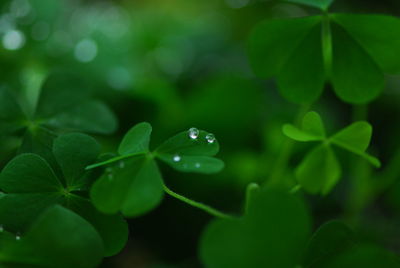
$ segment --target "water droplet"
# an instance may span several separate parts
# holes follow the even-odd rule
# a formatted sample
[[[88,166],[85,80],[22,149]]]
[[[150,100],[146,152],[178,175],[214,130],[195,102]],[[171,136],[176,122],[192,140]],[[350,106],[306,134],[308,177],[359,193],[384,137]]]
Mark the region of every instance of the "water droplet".
[[[122,161],[120,162],[119,163],[119,168],[123,169],[125,167],[125,163],[126,162]]]
[[[20,234],[18,232],[15,237],[15,238],[18,242],[21,238]]]
[[[98,50],[97,44],[94,40],[90,39],[82,39],[75,47],[74,53],[75,57],[78,61],[86,63],[91,61],[96,57]]]
[[[189,138],[194,140],[198,138],[199,134],[199,130],[198,129],[193,127],[194,128],[190,128],[188,131],[188,134]]]
[[[2,42],[5,49],[10,50],[17,50],[21,48],[22,48],[25,43],[25,36],[21,31],[15,30],[11,30],[7,32],[6,32],[2,39]]]
[[[215,140],[215,136],[211,133],[210,133],[208,134],[207,134],[205,138],[206,138],[207,142],[210,144],[214,143],[216,139]]]
[[[177,162],[181,161],[181,157],[178,155],[174,155],[173,157],[173,161],[176,162]]]
[[[0,225],[0,233],[4,231],[4,229],[3,225]]]
[[[199,163],[195,163],[195,167],[198,168],[202,167],[201,166],[201,164]]]

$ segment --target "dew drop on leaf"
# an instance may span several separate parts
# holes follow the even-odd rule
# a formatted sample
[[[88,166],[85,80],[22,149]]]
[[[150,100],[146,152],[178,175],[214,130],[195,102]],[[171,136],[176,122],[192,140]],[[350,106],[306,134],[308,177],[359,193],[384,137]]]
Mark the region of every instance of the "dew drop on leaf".
[[[174,155],[173,157],[173,161],[176,162],[177,162],[181,161],[181,157],[178,155]]]
[[[208,134],[207,134],[205,138],[206,138],[207,142],[210,144],[214,143],[216,139],[215,140],[215,136],[211,133],[210,133]]]
[[[3,225],[0,225],[0,233],[4,231],[4,229]]]
[[[18,242],[21,238],[20,234],[18,232],[15,237],[15,238]]]
[[[191,128],[188,130],[188,134],[189,138],[193,140],[197,139],[199,135],[199,131],[198,129],[193,127],[194,128]]]
[[[198,168],[200,168],[201,164],[199,163],[195,163],[195,167]]]

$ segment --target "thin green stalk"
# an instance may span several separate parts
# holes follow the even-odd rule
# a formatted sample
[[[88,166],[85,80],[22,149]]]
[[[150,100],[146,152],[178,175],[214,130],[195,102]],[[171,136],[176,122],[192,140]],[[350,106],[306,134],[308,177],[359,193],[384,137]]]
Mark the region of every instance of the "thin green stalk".
[[[245,213],[246,215],[249,210],[250,202],[251,204],[250,199],[251,199],[254,192],[259,190],[260,188],[258,184],[256,183],[251,183],[247,186],[246,191],[245,208],[244,214]]]
[[[105,161],[93,164],[86,167],[85,169],[88,170],[105,165],[120,161],[121,160],[128,158],[135,157],[133,156],[138,156],[148,154],[144,152],[139,152],[141,153],[137,153],[120,156],[115,157]]]
[[[351,181],[351,190],[349,194],[347,204],[346,210],[347,217],[349,221],[356,225],[360,222],[360,218],[362,213],[367,205],[369,200],[371,196],[371,168],[369,164],[363,159],[357,156],[353,156],[350,175]],[[354,105],[353,108],[353,120],[356,121],[362,120],[366,120],[368,116],[368,107],[365,105]]]
[[[237,219],[237,217],[222,212],[212,207],[196,201],[192,200],[173,191],[164,184],[163,183],[163,188],[166,193],[171,196],[175,198],[192,206],[202,210],[214,216],[219,218],[230,219]]]
[[[295,142],[291,139],[285,138],[284,143],[283,141],[282,149],[279,154],[275,163],[273,166],[274,168],[270,174],[270,178],[264,182],[263,186],[275,186],[279,184],[287,168],[290,157],[292,153]],[[309,105],[302,105],[300,108],[295,120],[294,125],[299,126],[302,119],[311,106]]]
[[[324,67],[326,75],[326,78],[329,80],[331,76],[332,56],[332,38],[330,22],[329,13],[325,11],[323,15],[322,22],[322,48]]]

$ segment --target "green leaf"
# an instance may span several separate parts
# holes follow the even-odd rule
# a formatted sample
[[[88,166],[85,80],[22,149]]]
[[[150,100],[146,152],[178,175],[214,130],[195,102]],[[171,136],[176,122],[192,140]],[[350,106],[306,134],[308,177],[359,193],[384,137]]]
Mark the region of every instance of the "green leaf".
[[[0,212],[1,224],[4,229],[15,233],[20,232],[24,232],[30,227],[32,223],[37,217],[40,214],[47,208],[55,204],[61,203],[64,198],[57,193],[51,192],[49,193],[28,193],[18,194],[12,193],[4,194],[0,199]]]
[[[386,72],[396,74],[400,72],[400,20],[396,17],[381,15],[369,15],[347,14],[333,14],[332,16],[333,20],[342,26],[374,59],[377,64]]]
[[[73,75],[62,73],[53,73],[47,78],[43,84],[36,108],[35,114],[35,118],[45,119],[50,118],[60,113],[62,113],[75,107],[83,102],[87,101],[90,97],[90,91],[80,78]]]
[[[303,130],[315,136],[325,138],[325,129],[322,120],[320,116],[317,112],[312,111],[307,113],[304,117],[302,122],[302,126]]]
[[[90,91],[80,78],[63,73],[56,73],[49,76],[49,78],[44,82],[34,116],[34,121],[51,128],[82,131],[99,134],[109,134],[115,131],[117,127],[117,120],[115,116],[106,105],[99,101],[91,100]],[[73,87],[71,83],[73,81]]]
[[[163,154],[158,156],[159,160],[160,159],[175,169],[182,172],[192,172],[209,174],[216,173],[220,171],[224,168],[224,162],[221,160],[213,157],[205,156],[193,156],[187,155],[189,156],[183,155],[185,156]]]
[[[329,7],[334,1],[335,0],[285,0],[288,2],[299,4],[300,4],[317,8],[324,10],[327,10]]]
[[[384,249],[379,247],[370,245],[362,244],[347,251],[343,253],[329,263],[319,268],[352,268],[356,267],[371,268],[381,267],[388,268],[396,268],[400,267],[400,260],[395,254]]]
[[[112,256],[120,252],[124,247],[127,241],[129,232],[127,223],[124,219],[120,214],[111,215],[107,215],[100,212],[91,204],[89,200],[78,196],[73,196],[68,202],[67,207],[90,222],[100,235],[104,243],[105,251],[105,256]]]
[[[276,19],[263,21],[255,27],[250,36],[248,46],[248,51],[251,65],[255,73],[262,78],[269,78],[279,74],[284,64],[288,61],[289,57],[309,33],[311,29],[320,22],[321,19],[319,16],[290,19]]]
[[[34,223],[28,232],[19,241],[7,239],[4,244],[0,249],[0,264],[5,265],[1,267],[41,267],[52,268],[56,266],[62,268],[68,268],[72,267],[83,268],[93,268],[100,264],[104,253],[104,249],[101,239],[95,229],[86,221],[74,213],[66,209],[59,206],[55,206],[45,211]],[[4,239],[2,235],[0,239]]]
[[[157,166],[154,160],[139,157],[133,158],[126,161],[123,168],[115,167],[113,171],[108,174],[103,175],[100,179],[95,182],[90,193],[92,201],[96,208],[104,213],[112,214],[120,211],[126,216],[130,217],[139,216],[149,211],[157,206],[160,202],[164,194],[163,189],[163,182]]]
[[[59,136],[54,140],[53,151],[58,164],[61,168],[62,172],[67,183],[67,185],[76,185],[78,179],[82,177],[85,171],[85,167],[90,164],[94,162],[97,158],[100,152],[100,147],[96,140],[89,136],[84,134],[78,133],[72,133]]]
[[[325,194],[329,193],[334,186],[335,186],[341,175],[341,168],[330,146],[322,144],[310,152],[296,169],[295,173],[298,181],[301,186],[307,191],[314,194],[318,193]]]
[[[334,220],[323,224],[313,235],[310,240],[303,262],[303,267],[323,267],[324,263],[328,260],[338,255],[349,248],[355,245],[355,236],[352,230],[343,223],[339,221]]]
[[[111,110],[103,103],[99,101],[87,101],[65,110],[46,119],[41,120],[43,124],[50,128],[59,129],[73,130],[86,132],[100,134],[110,134],[116,131],[117,127],[117,119]]]
[[[357,104],[370,102],[377,97],[384,87],[384,77],[382,72],[379,67],[363,47],[354,40],[342,27],[335,23],[331,23],[333,55],[332,68],[332,84],[337,95],[344,101]]]
[[[188,131],[182,132],[169,139],[160,146],[159,146],[155,152],[155,156],[177,170],[185,172],[194,172],[210,174],[218,172],[223,169],[224,165],[223,161],[213,157],[210,157],[218,153],[219,149],[219,144],[213,135],[202,130],[197,130],[195,127]],[[195,136],[190,137],[190,132],[193,129]]]
[[[250,201],[249,208],[246,215],[241,219],[234,220],[222,219],[215,220],[209,224],[204,232],[200,242],[200,255],[205,267],[229,267],[233,268],[254,267],[269,267],[292,268],[299,263],[301,252],[307,240],[310,230],[310,219],[306,207],[300,199],[292,195],[271,190],[264,190],[254,194]]]
[[[35,127],[28,129],[23,136],[22,143],[18,151],[19,154],[24,153],[34,153],[44,158],[48,163],[54,167],[55,161],[52,151],[53,142],[56,137],[55,133],[41,126],[35,126]]]
[[[18,130],[24,127],[23,124],[26,119],[26,116],[17,102],[15,97],[10,91],[3,87],[0,87],[0,133],[13,133]]]
[[[320,23],[311,29],[310,31],[291,54],[289,59],[283,65],[277,77],[277,81],[278,87],[283,97],[292,102],[297,103],[310,103],[316,100],[321,94],[323,90],[325,81],[325,75],[322,48],[321,27]]]
[[[294,140],[303,142],[310,141],[316,141],[325,139],[325,131],[323,123],[321,118],[318,113],[314,112],[308,112],[304,117],[302,123],[302,129],[299,129],[291,124],[287,124],[283,126],[283,133],[290,138]]]
[[[216,139],[212,142],[208,142],[206,137],[209,133],[200,129],[197,139],[193,139],[189,137],[188,131],[182,132],[172,137],[159,146],[156,150],[155,153],[160,155],[165,154],[193,155],[212,156],[216,155],[219,150],[219,144]]]
[[[125,135],[122,141],[119,146],[118,151],[119,155],[126,155],[133,154],[146,153],[149,151],[150,135],[151,137],[152,128],[150,124],[146,122],[144,122],[136,125],[129,130]]]
[[[14,193],[44,193],[59,192],[63,187],[51,168],[45,160],[39,156],[34,154],[23,154],[16,157],[6,165],[0,175],[0,188],[7,193],[11,192]]]
[[[53,170],[42,157],[34,154],[24,154],[16,157],[6,166],[0,175],[0,188],[7,193],[0,200],[0,218],[5,218],[3,227],[15,231],[25,231],[40,213],[51,205],[60,204],[72,209],[89,221],[96,228],[103,239],[107,256],[116,254],[126,242],[127,237],[126,222],[118,215],[104,215],[96,211],[93,206],[88,205],[88,200],[78,196],[84,192],[82,188],[88,178],[85,173],[85,166],[95,160],[99,151],[98,144],[89,136],[77,133],[63,135],[57,138],[53,148],[59,165],[68,183],[65,187],[61,182],[61,178],[56,176]],[[117,226],[121,230],[114,230]]]
[[[380,163],[379,160],[365,153],[365,151],[369,146],[372,134],[372,126],[368,123],[363,121],[359,121],[354,123],[338,132],[330,138],[330,141],[336,145],[341,147],[364,158],[370,162],[376,167],[380,167]]]

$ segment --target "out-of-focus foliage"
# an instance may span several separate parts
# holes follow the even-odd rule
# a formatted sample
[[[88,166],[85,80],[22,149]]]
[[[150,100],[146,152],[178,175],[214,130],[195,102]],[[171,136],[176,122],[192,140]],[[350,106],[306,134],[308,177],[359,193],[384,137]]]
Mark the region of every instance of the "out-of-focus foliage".
[[[175,267],[301,267],[305,268],[374,267],[399,267],[400,164],[400,113],[399,2],[394,0],[371,1],[351,0],[214,0],[196,1],[174,0],[56,0],[4,0],[0,5],[0,267]]]

